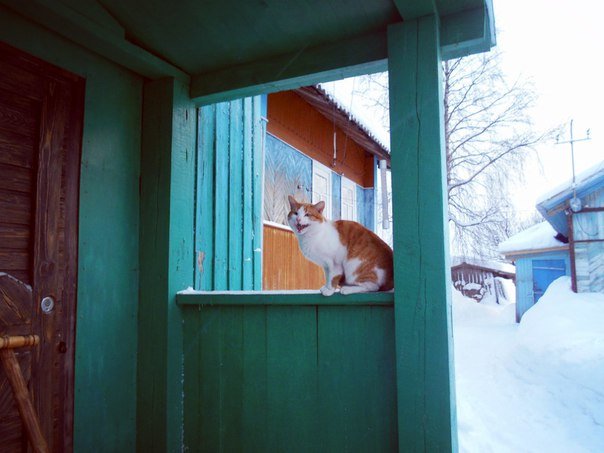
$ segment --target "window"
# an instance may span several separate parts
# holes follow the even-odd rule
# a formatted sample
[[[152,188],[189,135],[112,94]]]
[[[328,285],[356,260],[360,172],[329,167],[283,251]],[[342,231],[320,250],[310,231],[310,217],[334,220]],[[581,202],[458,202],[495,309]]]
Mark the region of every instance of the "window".
[[[323,200],[325,203],[325,208],[324,213],[329,219],[331,216],[331,171],[325,166],[313,160],[313,170],[312,193],[312,203],[316,203]]]
[[[342,176],[341,185],[341,218],[344,220],[350,220],[357,221],[356,196],[356,184],[350,180]]]

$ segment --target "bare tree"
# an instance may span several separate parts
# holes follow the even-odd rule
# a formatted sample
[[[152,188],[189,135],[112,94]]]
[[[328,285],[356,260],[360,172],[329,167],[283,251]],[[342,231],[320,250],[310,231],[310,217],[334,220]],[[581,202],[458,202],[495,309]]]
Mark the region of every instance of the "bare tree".
[[[449,218],[451,228],[453,253],[481,257],[497,256],[497,244],[517,231],[517,216],[507,194],[509,185],[519,183],[522,178],[522,168],[531,150],[540,142],[552,135],[553,131],[542,133],[535,131],[530,120],[529,111],[535,100],[534,92],[526,81],[519,80],[509,84],[501,73],[498,52],[484,54],[443,62],[444,116]],[[383,125],[387,128],[388,103],[387,74],[375,74],[364,78],[358,94],[381,108]]]

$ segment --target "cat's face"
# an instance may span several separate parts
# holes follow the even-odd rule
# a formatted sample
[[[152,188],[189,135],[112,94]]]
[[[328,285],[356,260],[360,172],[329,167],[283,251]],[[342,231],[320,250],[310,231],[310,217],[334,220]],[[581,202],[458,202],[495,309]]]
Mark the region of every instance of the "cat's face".
[[[322,201],[315,204],[299,203],[291,196],[288,197],[291,209],[288,215],[288,222],[293,231],[297,234],[301,235],[305,234],[310,229],[312,229],[313,225],[319,224],[325,221],[325,219],[322,214],[326,204]]]

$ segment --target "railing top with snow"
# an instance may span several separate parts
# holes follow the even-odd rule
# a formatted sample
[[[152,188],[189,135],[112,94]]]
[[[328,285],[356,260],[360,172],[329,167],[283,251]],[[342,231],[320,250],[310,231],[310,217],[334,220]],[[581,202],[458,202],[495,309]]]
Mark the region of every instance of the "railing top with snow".
[[[312,306],[392,306],[394,302],[394,292],[363,293],[344,296],[338,293],[328,297],[321,295],[319,291],[311,290],[287,291],[195,291],[189,288],[177,294],[176,303],[181,306],[234,305],[238,306],[245,305],[272,305],[289,306],[293,305]]]

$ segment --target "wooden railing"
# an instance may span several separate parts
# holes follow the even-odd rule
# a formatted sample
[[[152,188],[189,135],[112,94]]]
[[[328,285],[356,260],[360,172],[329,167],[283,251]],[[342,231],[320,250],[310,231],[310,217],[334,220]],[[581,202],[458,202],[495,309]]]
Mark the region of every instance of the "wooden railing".
[[[177,301],[183,310],[184,326],[183,344],[184,358],[184,442],[186,451],[372,451],[395,451],[397,447],[397,425],[393,293],[379,293],[325,297],[317,293],[234,292],[224,293],[178,294]]]

